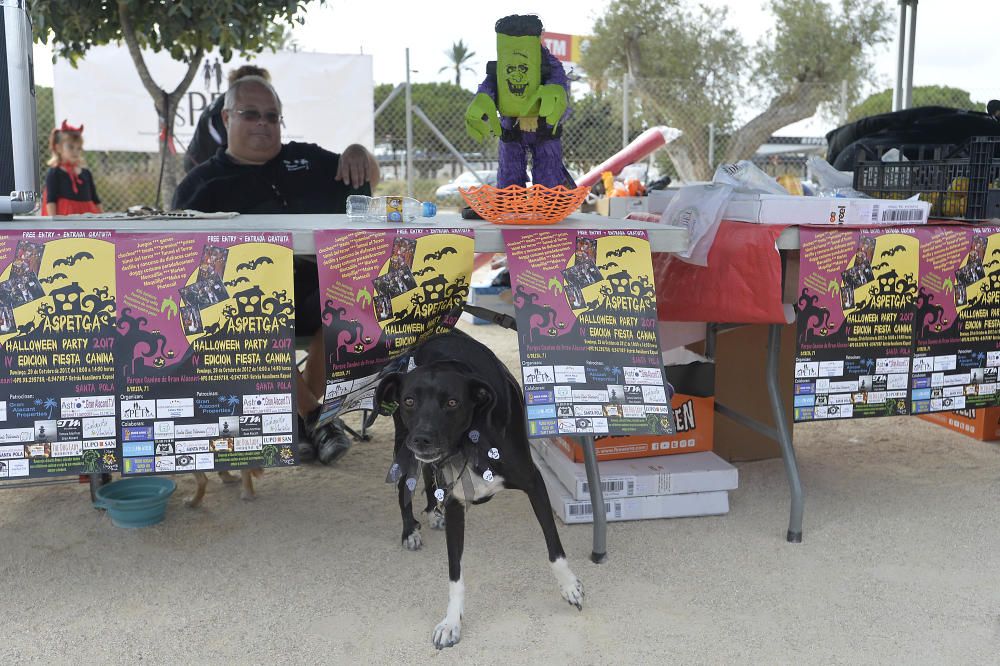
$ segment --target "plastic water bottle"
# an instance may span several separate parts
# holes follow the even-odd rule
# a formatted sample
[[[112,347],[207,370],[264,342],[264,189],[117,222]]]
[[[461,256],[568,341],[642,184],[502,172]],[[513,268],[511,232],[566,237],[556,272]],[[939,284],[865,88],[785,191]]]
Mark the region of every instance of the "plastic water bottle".
[[[436,215],[437,207],[433,202],[421,202],[413,198],[398,196],[390,196],[370,197],[363,195],[352,195],[347,198],[346,211],[348,218],[353,221],[364,220],[372,220],[394,222],[411,222],[419,218],[431,218]]]

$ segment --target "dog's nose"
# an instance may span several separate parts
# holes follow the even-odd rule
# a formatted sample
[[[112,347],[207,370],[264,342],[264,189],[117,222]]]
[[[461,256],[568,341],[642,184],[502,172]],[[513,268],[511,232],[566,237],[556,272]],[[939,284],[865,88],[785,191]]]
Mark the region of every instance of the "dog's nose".
[[[424,435],[420,435],[414,434],[411,439],[412,445],[416,448],[422,450],[427,450],[431,447],[432,441],[428,436]]]

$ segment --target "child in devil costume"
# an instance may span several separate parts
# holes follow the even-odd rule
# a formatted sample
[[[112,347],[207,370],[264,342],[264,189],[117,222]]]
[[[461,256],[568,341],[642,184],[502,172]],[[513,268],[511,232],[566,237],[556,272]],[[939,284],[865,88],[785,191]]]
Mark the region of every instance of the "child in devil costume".
[[[497,60],[487,63],[487,73],[466,113],[465,119],[468,134],[477,141],[484,141],[491,135],[500,137],[499,152],[498,189],[513,185],[524,186],[527,180],[527,151],[532,153],[532,183],[552,188],[562,185],[573,189],[575,183],[563,164],[561,142],[561,120],[567,115],[569,82],[561,64],[541,43],[542,23],[536,15],[511,15],[498,20],[495,25],[497,36]]]
[[[49,216],[102,212],[101,203],[97,193],[92,174],[84,165],[83,152],[83,125],[76,127],[69,125],[65,119],[61,126],[53,129],[50,135],[49,145],[52,156],[48,162],[50,168],[46,176],[42,200],[42,214]]]

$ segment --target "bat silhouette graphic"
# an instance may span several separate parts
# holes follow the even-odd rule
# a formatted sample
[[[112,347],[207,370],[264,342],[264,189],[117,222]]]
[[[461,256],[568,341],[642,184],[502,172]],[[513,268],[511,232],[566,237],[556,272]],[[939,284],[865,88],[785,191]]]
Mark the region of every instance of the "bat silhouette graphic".
[[[53,268],[61,265],[74,266],[79,261],[85,259],[94,259],[94,256],[90,252],[82,251],[68,257],[56,259],[53,264]]]
[[[439,260],[443,258],[447,254],[458,254],[457,250],[453,247],[447,246],[436,252],[427,254],[424,257],[424,261],[431,260]]]
[[[413,272],[413,276],[421,276],[430,272],[436,272],[436,269],[432,266],[428,266],[420,270]]]
[[[635,249],[630,246],[623,246],[621,248],[607,252],[605,256],[608,257],[612,256],[620,258],[627,253],[636,253]]]
[[[607,270],[613,267],[618,267],[619,265],[615,262],[610,262],[600,265],[596,266],[600,270]]]
[[[884,251],[880,255],[880,257],[891,256],[895,256],[896,252],[905,251],[906,249],[903,245],[898,245],[894,247]]]
[[[988,268],[995,265],[1000,264],[1000,260],[993,260],[983,265]]]
[[[264,264],[274,264],[273,260],[269,257],[265,256],[261,256],[249,262],[242,263],[237,266],[237,270],[241,270],[245,269],[250,270],[255,270]]]
[[[236,286],[244,282],[250,282],[250,280],[244,276],[241,276],[229,281],[226,281],[224,284],[227,286]]]
[[[63,273],[56,273],[51,276],[47,278],[40,278],[38,283],[45,284],[50,284],[57,280],[62,279],[68,279],[67,275]]]
[[[878,264],[871,267],[873,271],[882,269],[883,268],[887,268],[891,265],[887,262],[882,262]]]

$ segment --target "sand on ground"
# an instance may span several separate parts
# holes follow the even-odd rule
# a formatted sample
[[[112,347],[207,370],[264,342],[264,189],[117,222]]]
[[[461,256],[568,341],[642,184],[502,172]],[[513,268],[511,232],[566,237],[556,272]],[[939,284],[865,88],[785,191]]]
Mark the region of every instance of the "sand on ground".
[[[728,516],[617,523],[608,526],[609,561],[591,564],[591,526],[559,527],[571,565],[587,587],[582,613],[562,601],[547,562],[545,545],[525,495],[511,490],[468,512],[464,566],[467,599],[461,644],[437,653],[430,639],[448,604],[445,534],[425,528],[422,551],[404,551],[395,490],[383,482],[393,447],[389,421],[380,419],[371,442],[358,443],[340,464],[268,471],[259,481],[257,501],[241,502],[238,488],[212,479],[203,507],[192,511],[181,503],[194,487],[193,478],[180,476],[163,524],[138,530],[119,529],[89,504],[86,486],[62,485],[0,491],[1,663],[143,663],[473,664],[725,664],[996,663],[1000,634],[1000,532],[997,527],[1000,449],[911,417],[796,426],[795,443],[806,498],[803,544],[785,543],[790,497],[781,459],[739,464],[740,489],[732,492]],[[494,326],[466,326],[516,367],[514,334]]]

